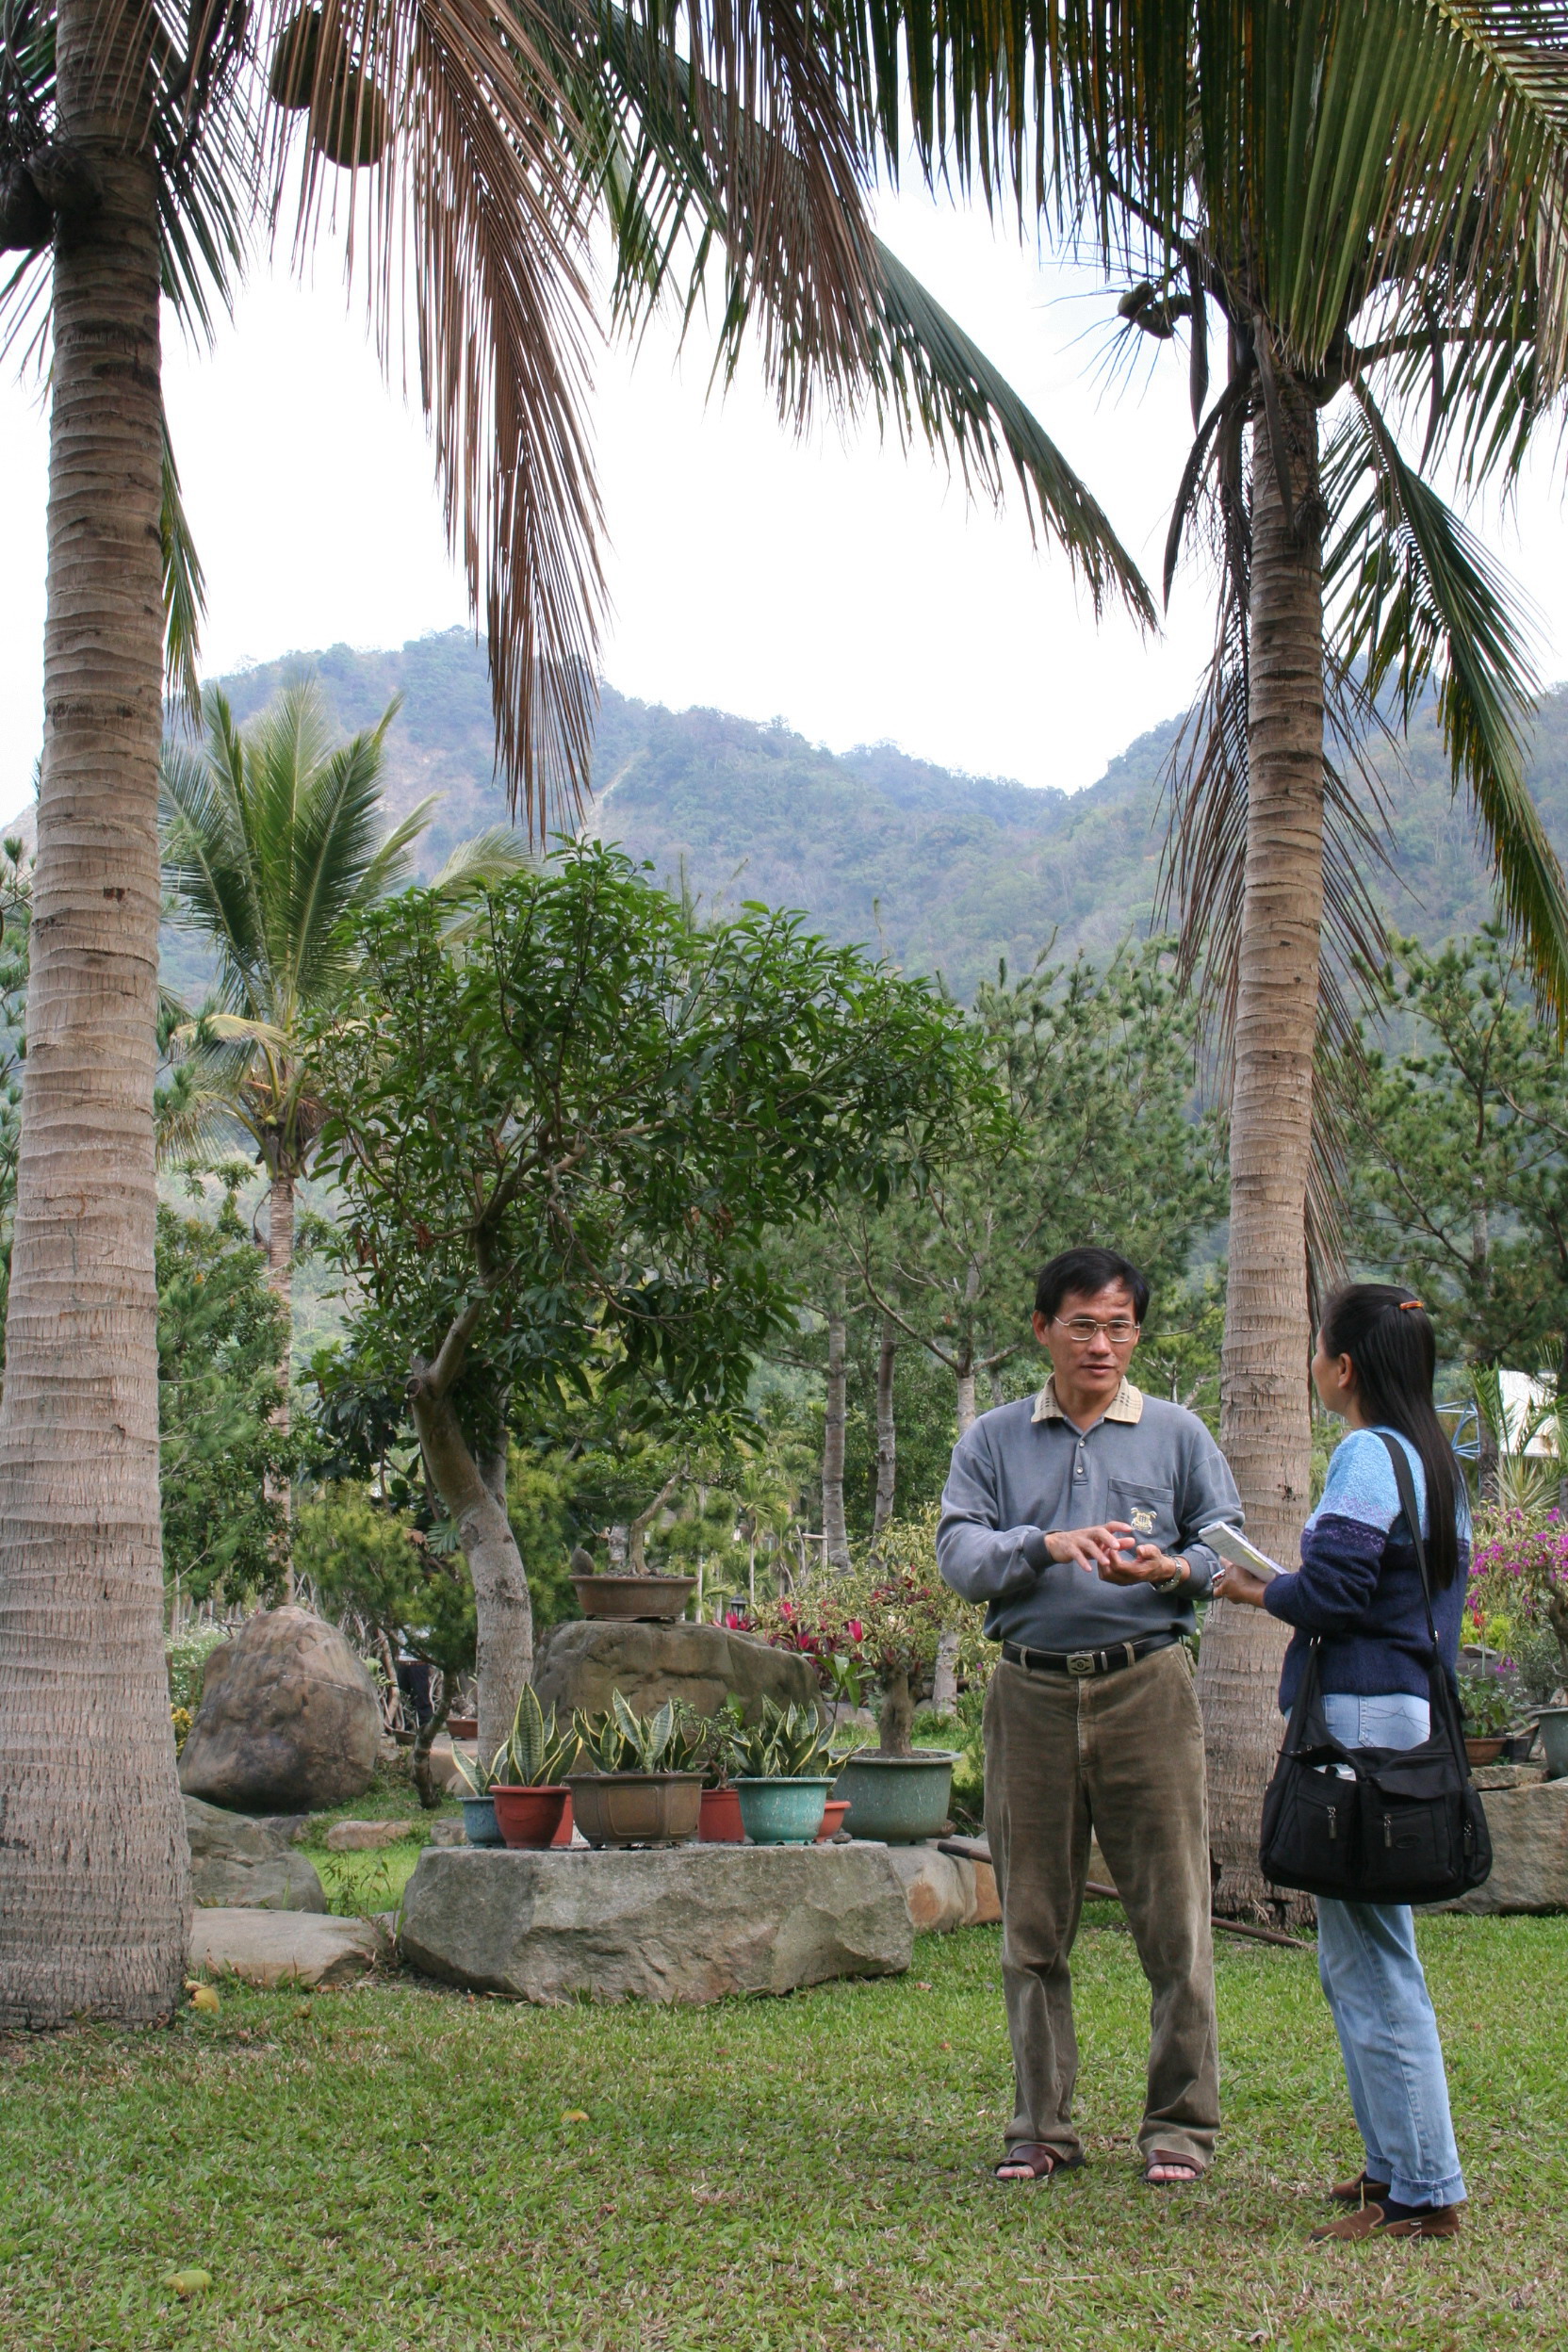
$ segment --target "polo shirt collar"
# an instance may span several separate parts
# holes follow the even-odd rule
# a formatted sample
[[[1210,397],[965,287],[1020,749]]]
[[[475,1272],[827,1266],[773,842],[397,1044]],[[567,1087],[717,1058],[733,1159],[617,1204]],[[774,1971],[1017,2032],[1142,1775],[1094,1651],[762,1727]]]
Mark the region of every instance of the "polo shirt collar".
[[[1123,1376],[1117,1394],[1099,1418],[1106,1421],[1135,1425],[1140,1422],[1143,1405],[1143,1394]],[[1037,1396],[1032,1418],[1034,1423],[1066,1419],[1066,1414],[1056,1396],[1053,1375]]]

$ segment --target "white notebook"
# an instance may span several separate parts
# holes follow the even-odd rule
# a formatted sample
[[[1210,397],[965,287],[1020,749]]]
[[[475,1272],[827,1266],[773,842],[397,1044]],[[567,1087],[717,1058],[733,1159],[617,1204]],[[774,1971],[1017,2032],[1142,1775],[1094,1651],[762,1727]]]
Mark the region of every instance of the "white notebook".
[[[1230,1563],[1244,1569],[1266,1583],[1285,1571],[1281,1564],[1263,1553],[1250,1542],[1240,1530],[1228,1523],[1217,1522],[1200,1529],[1199,1540]]]

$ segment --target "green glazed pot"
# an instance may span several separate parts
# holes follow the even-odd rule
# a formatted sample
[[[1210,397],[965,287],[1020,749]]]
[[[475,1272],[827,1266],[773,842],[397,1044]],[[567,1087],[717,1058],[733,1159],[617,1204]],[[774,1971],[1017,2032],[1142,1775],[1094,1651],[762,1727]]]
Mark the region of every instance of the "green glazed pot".
[[[497,1821],[495,1804],[489,1795],[480,1796],[466,1796],[462,1799],[466,1840],[470,1846],[503,1846],[505,1841]]]
[[[1549,1780],[1568,1776],[1568,1707],[1543,1707],[1538,1711],[1541,1740]]]
[[[812,1844],[821,1826],[831,1780],[827,1777],[772,1778],[740,1777],[735,1781],[745,1833],[755,1844]]]
[[[958,1752],[920,1750],[908,1758],[885,1756],[874,1751],[858,1751],[847,1758],[833,1789],[834,1796],[847,1800],[851,1807],[842,1824],[852,1838],[895,1843],[916,1842],[942,1835],[947,1830],[953,1770]]]

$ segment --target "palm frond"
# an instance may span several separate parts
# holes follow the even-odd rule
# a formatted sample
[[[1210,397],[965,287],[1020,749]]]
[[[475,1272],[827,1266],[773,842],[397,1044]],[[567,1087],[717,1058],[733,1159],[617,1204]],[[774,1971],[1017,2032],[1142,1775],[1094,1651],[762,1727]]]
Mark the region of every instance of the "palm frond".
[[[1021,397],[919,280],[873,232],[858,188],[836,182],[831,199],[841,214],[836,232],[858,244],[859,296],[839,331],[825,336],[812,274],[819,195],[784,133],[747,113],[728,111],[702,88],[700,77],[624,8],[603,8],[600,56],[614,101],[602,131],[601,186],[617,240],[616,310],[632,330],[672,297],[689,326],[701,307],[713,253],[723,255],[724,284],[718,367],[732,375],[749,336],[759,335],[763,367],[786,418],[804,423],[821,389],[845,409],[871,408],[882,431],[891,425],[906,449],[919,437],[959,473],[969,491],[1000,504],[1009,475],[1019,482],[1032,535],[1056,541],[1084,576],[1097,610],[1116,592],[1146,625],[1155,617],[1148,588],[1102,510]],[[757,269],[760,206],[776,250],[766,271]]]
[[[1371,491],[1346,518],[1324,562],[1337,654],[1344,663],[1363,663],[1369,695],[1390,687],[1406,722],[1431,681],[1457,788],[1466,786],[1494,857],[1503,901],[1524,941],[1542,1004],[1568,1021],[1568,887],[1525,779],[1524,742],[1539,688],[1518,612],[1520,593],[1432,488],[1409,466],[1364,384],[1356,384],[1348,415],[1328,454],[1324,479],[1331,510],[1350,507],[1350,487],[1364,475]]]
[[[429,889],[443,898],[458,901],[502,881],[535,862],[523,841],[512,827],[489,827],[455,845],[433,878]]]
[[[183,506],[180,482],[166,416],[163,421],[162,503],[160,521],[163,568],[166,693],[178,702],[193,730],[202,725],[202,699],[198,672],[201,624],[205,612],[204,578]]]
[[[351,270],[366,286],[383,361],[414,372],[433,437],[448,530],[488,638],[498,761],[531,832],[542,839],[555,808],[573,814],[589,770],[602,576],[596,548],[601,518],[584,422],[588,382],[587,203],[563,126],[560,82],[551,55],[569,25],[585,41],[590,23],[569,1],[509,0],[343,0],[327,8],[308,103],[297,116],[276,115],[270,168],[274,218],[296,188],[296,251],[303,256],[329,204],[323,127],[348,58],[357,143],[377,108],[385,112],[385,154],[370,172],[350,173],[344,198]],[[288,0],[271,0],[267,20],[272,51],[290,11]]]

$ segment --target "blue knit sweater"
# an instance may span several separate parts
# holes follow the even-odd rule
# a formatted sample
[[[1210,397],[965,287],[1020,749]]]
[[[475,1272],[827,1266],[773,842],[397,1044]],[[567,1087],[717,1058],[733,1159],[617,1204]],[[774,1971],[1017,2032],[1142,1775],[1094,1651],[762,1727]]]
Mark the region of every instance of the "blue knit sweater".
[[[1279,1696],[1281,1710],[1289,1711],[1304,1671],[1311,1639],[1321,1635],[1320,1687],[1324,1691],[1370,1696],[1397,1692],[1428,1696],[1430,1648],[1416,1555],[1383,1439],[1373,1429],[1348,1432],[1332,1456],[1322,1500],[1302,1531],[1300,1571],[1277,1576],[1267,1586],[1264,1607],[1296,1629],[1285,1658]],[[1432,1593],[1432,1609],[1440,1654],[1451,1674],[1456,1667],[1468,1573],[1470,1527],[1467,1503],[1462,1500],[1459,1531],[1460,1569],[1451,1586]],[[1424,1467],[1413,1446],[1391,1430],[1410,1460],[1424,1535],[1429,1529]]]

